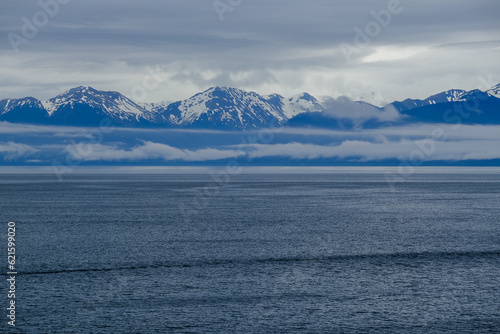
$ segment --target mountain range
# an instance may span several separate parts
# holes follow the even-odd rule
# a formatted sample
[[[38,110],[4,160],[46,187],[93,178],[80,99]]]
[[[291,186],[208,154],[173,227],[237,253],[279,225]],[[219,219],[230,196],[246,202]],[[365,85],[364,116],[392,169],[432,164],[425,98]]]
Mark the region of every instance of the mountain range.
[[[19,123],[50,125],[85,126],[99,126],[103,119],[110,119],[114,126],[148,128],[188,128],[230,130],[250,130],[276,125],[342,128],[359,126],[361,119],[362,127],[371,127],[389,123],[394,124],[417,123],[440,123],[452,121],[454,115],[460,115],[460,121],[467,124],[500,124],[500,83],[487,91],[475,90],[469,91],[454,89],[439,93],[422,100],[418,99],[407,99],[403,101],[396,101],[382,107],[375,106],[361,101],[345,103],[331,103],[319,100],[307,93],[286,98],[278,94],[264,95],[228,87],[213,87],[184,100],[170,103],[139,104],[118,92],[97,90],[91,87],[81,86],[69,90],[55,97],[43,102],[35,98],[5,99],[0,101],[0,121]],[[353,113],[359,112],[361,107],[363,116],[358,118],[349,114],[351,108]],[[392,112],[393,117],[388,118],[382,116]]]

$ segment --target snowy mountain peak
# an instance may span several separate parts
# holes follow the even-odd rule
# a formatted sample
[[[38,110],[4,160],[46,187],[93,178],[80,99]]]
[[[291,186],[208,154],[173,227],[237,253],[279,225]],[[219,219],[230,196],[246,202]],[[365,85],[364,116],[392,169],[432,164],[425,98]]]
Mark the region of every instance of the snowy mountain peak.
[[[239,91],[241,90],[236,88],[225,86],[213,86],[211,87],[204,92],[208,92],[221,91],[224,92]]]
[[[239,89],[230,87],[220,86],[214,86],[216,87],[212,87],[205,91],[200,94],[204,94],[207,96],[217,97],[221,97],[225,95],[234,97],[235,98],[243,98],[246,96],[261,96],[254,92],[249,92]]]
[[[117,92],[112,92],[100,91],[88,86],[80,86],[71,89],[49,100],[44,103],[50,115],[59,108],[66,107],[73,107],[76,105],[87,105],[91,107],[102,107],[109,113],[123,113],[142,114],[143,108],[138,105],[134,102],[121,94]]]
[[[72,88],[65,93],[78,93],[78,92],[87,94],[98,93],[99,91],[90,86],[80,86]]]
[[[293,98],[300,99],[313,102],[319,102],[313,96],[308,93],[304,92],[295,96]]]
[[[280,124],[284,123],[286,119],[281,110],[272,104],[263,97],[254,92],[248,92],[235,88],[217,86],[210,88],[203,92],[197,94],[188,99],[171,104],[163,112],[163,117],[174,125],[200,127],[209,125],[213,127],[224,128],[238,128],[243,129],[259,127],[269,123],[270,121],[275,120]]]
[[[43,103],[45,108],[50,115],[65,109],[81,109],[84,105],[88,108],[99,110],[113,118],[125,119],[144,115],[145,109],[121,94],[113,91],[100,91],[88,86],[80,86],[71,89]]]
[[[42,104],[39,100],[33,97],[24,97],[26,98],[16,99],[8,99],[0,101],[0,109],[1,107],[0,113],[3,114],[7,113],[17,108],[30,108],[43,109],[43,105]]]
[[[283,112],[286,116],[289,119],[302,113],[307,112],[314,112],[323,111],[324,109],[323,105],[314,97],[307,93],[302,93],[292,97],[288,99],[284,100],[283,108]]]
[[[495,98],[500,98],[500,83],[492,87],[488,90],[485,92],[492,96],[497,97]]]
[[[468,93],[467,91],[459,89],[453,89],[446,91],[430,96],[423,100],[417,99],[407,99],[403,101],[396,101],[390,104],[391,105],[401,112],[406,111],[425,106],[438,104],[443,103],[454,102],[459,101],[463,98],[464,94]]]

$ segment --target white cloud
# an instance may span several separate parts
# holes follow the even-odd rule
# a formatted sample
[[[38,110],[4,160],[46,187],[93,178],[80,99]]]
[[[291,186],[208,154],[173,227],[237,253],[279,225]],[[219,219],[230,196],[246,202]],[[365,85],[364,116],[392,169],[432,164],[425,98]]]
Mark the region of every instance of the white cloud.
[[[170,161],[177,160],[189,162],[218,160],[237,157],[243,155],[243,152],[235,150],[222,150],[210,148],[195,150],[180,149],[164,144],[151,142],[147,141],[142,144],[129,149],[122,149],[115,146],[99,144],[75,144],[66,146],[66,151],[71,155],[73,159],[83,161],[119,161],[124,160],[133,161],[157,159],[162,159],[166,161]]]
[[[19,131],[15,142],[11,139],[14,132],[9,132],[7,126],[0,125],[0,157],[5,161],[18,159],[42,162],[63,158],[69,154],[72,159],[78,161],[106,162],[115,161],[125,163],[130,162],[154,160],[191,162],[213,161],[236,158],[245,159],[246,154],[250,152],[249,157],[260,158],[287,158],[299,160],[326,159],[339,159],[347,161],[376,161],[386,159],[408,159],[415,157],[427,161],[449,160],[454,161],[500,159],[500,126],[462,125],[456,128],[448,124],[419,125],[354,131],[339,131],[324,129],[279,128],[275,130],[270,144],[250,144],[242,145],[242,138],[258,138],[262,133],[255,131],[227,133],[218,131],[170,130],[167,137],[164,130],[124,129],[114,129],[112,134],[106,134],[101,142],[92,143],[81,133],[82,129],[69,127],[11,126]],[[179,147],[181,141],[187,137],[200,144],[194,147]],[[433,140],[432,134],[437,131],[442,135],[438,140]],[[144,142],[136,146],[136,138],[143,138]],[[83,144],[68,144],[74,140]],[[53,137],[53,133],[58,133],[62,137]]]
[[[147,66],[165,65],[169,68],[170,79],[149,94],[148,100],[181,100],[211,85],[224,84],[265,94],[275,92],[287,96],[306,91],[315,96],[326,95],[336,97],[343,95],[377,104],[407,97],[422,98],[450,88],[470,89],[480,87],[476,79],[479,72],[496,73],[500,72],[498,14],[500,3],[496,0],[440,2],[425,0],[417,1],[401,0],[405,10],[392,20],[369,44],[352,63],[347,63],[338,46],[342,43],[354,43],[355,27],[364,27],[372,18],[369,12],[387,9],[387,0],[377,0],[361,2],[349,0],[265,0],[246,1],[229,13],[223,23],[219,20],[211,1],[201,0],[140,1],[120,0],[98,1],[70,1],[27,45],[21,45],[19,54],[15,55],[7,38],[0,39],[0,78],[0,98],[32,96],[42,99],[50,98],[70,87],[82,84],[129,94],[133,87],[141,84]],[[21,33],[22,17],[31,17],[40,9],[38,2],[4,1],[0,17],[0,29],[5,35],[9,32]],[[414,45],[424,48],[425,52],[415,52]]]
[[[356,103],[345,97],[340,97],[336,99],[330,98],[325,100],[324,104],[326,108],[325,114],[337,118],[349,119],[362,121],[370,119],[376,119],[382,121],[394,121],[401,117],[400,113],[395,108],[391,106],[381,110],[371,105],[366,104]]]
[[[376,47],[370,55],[363,57],[361,61],[365,63],[371,63],[392,61],[406,59],[418,54],[427,49],[424,47],[406,47],[384,46],[381,47]]]
[[[2,158],[7,161],[13,160],[27,156],[38,151],[38,150],[28,145],[13,142],[9,141],[10,142],[0,142],[0,155],[4,157]]]
[[[376,142],[357,140],[347,140],[338,145],[332,145],[328,146],[311,144],[294,143],[270,145],[250,145],[253,150],[252,155],[257,158],[270,157],[283,157],[295,159],[302,159],[337,158],[364,162],[388,159],[427,161],[434,161],[445,160],[449,161],[470,160],[481,160],[500,159],[500,148],[498,141],[492,140],[439,141],[428,138],[414,141],[407,140]]]

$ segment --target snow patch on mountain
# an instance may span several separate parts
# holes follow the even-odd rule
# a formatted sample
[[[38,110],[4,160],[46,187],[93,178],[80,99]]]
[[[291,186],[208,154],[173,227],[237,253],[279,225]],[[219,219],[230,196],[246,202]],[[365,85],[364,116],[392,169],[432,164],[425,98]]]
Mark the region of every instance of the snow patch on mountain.
[[[459,98],[466,92],[465,90],[457,89],[452,89],[429,97],[423,101],[423,105],[430,104],[435,104],[449,102],[453,102],[458,101]]]
[[[165,101],[156,102],[152,103],[144,102],[138,102],[137,104],[141,107],[147,111],[152,112],[156,112],[159,110],[164,109],[174,102],[172,101],[165,100]]]
[[[492,96],[498,98],[500,98],[500,83],[487,90],[486,93],[487,93]]]
[[[147,118],[146,115],[147,110],[121,94],[117,92],[107,91],[100,91],[88,86],[80,86],[66,91],[66,92],[44,102],[43,105],[51,117],[56,111],[57,111],[65,107],[73,108],[78,104],[83,104],[96,109],[100,109],[106,114],[113,118],[126,119],[143,117]]]
[[[29,108],[44,109],[42,102],[35,98],[31,97],[25,97],[27,98],[15,99],[8,99],[0,101],[0,107],[2,107],[0,114],[4,114],[9,112],[17,108]]]
[[[302,113],[309,112],[317,112],[322,111],[326,108],[314,97],[307,93],[303,93],[294,96],[288,99],[285,99],[283,105],[283,112],[285,116],[289,119],[298,115]]]

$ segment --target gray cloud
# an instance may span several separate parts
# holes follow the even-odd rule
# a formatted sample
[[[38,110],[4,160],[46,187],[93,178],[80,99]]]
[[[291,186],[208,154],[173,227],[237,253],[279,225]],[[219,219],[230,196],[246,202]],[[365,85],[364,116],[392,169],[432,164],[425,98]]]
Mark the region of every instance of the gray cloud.
[[[440,141],[428,138],[414,140],[400,139],[391,141],[386,139],[380,141],[354,140],[344,140],[339,144],[325,145],[309,144],[296,142],[283,144],[265,144],[243,145],[239,147],[248,149],[252,158],[264,158],[277,157],[301,160],[307,160],[327,158],[335,158],[352,161],[367,162],[388,159],[423,161],[451,161],[500,159],[500,150],[497,140],[472,140]],[[214,161],[242,157],[246,154],[242,151],[229,148],[187,150],[174,147],[165,144],[149,142],[125,150],[116,145],[87,145],[77,144],[65,146],[65,150],[70,154],[72,159],[79,161],[142,161],[154,159],[161,159],[167,161],[180,161],[191,162]]]
[[[188,162],[220,160],[230,158],[234,158],[243,155],[243,152],[234,150],[223,150],[208,148],[196,150],[179,149],[165,144],[150,142],[145,142],[144,144],[136,146],[130,149],[122,149],[115,146],[99,144],[74,144],[66,146],[65,149],[75,161],[135,161],[155,159],[162,159],[166,161],[179,160]]]
[[[17,143],[9,141],[10,142],[0,142],[0,155],[5,161],[9,161],[23,157],[28,156],[38,151],[38,150],[31,146],[25,144]]]
[[[374,142],[359,140],[347,140],[338,145],[329,146],[309,144],[296,143],[269,145],[253,145],[253,154],[256,158],[271,157],[285,157],[299,160],[304,159],[335,158],[364,162],[392,159],[406,160],[413,159],[417,161],[431,161],[444,160],[448,161],[500,159],[500,149],[497,141],[489,140],[468,140],[448,142],[438,141],[432,139],[412,140]]]
[[[372,105],[361,103],[357,103],[346,97],[340,97],[336,99],[328,98],[323,102],[326,109],[325,114],[335,118],[350,119],[361,122],[370,119],[376,119],[382,121],[392,121],[402,117],[398,110],[391,106],[388,107],[383,110],[378,109]]]
[[[386,159],[408,159],[415,157],[423,161],[449,160],[454,161],[500,159],[500,126],[433,124],[425,124],[354,131],[341,131],[324,129],[279,128],[275,130],[271,144],[243,144],[243,138],[258,138],[262,133],[251,131],[231,134],[219,131],[170,130],[167,137],[164,129],[154,130],[128,129],[115,128],[112,133],[105,134],[102,141],[91,135],[91,129],[68,127],[20,125],[0,123],[0,132],[3,136],[0,141],[0,159],[6,162],[15,160],[48,163],[55,160],[65,160],[69,155],[70,161],[83,162],[107,162],[112,161],[135,162],[153,160],[196,162],[224,160],[224,159],[269,158],[274,157],[301,160],[337,158],[349,161],[371,162]],[[196,144],[185,147],[179,138],[191,138]],[[208,136],[220,136],[209,145],[206,140]],[[146,140],[137,144],[136,136],[143,136]]]
[[[0,69],[0,98],[32,95],[44,100],[78,84],[92,85],[99,89],[118,90],[126,94],[143,79],[146,66],[164,65],[169,71],[169,79],[148,95],[150,100],[176,100],[185,98],[212,85],[231,85],[265,94],[275,92],[288,96],[305,90],[314,95],[343,96],[378,103],[409,97],[422,98],[450,88],[474,89],[479,86],[477,74],[500,73],[500,33],[498,17],[500,3],[494,0],[476,1],[415,1],[401,0],[402,12],[392,16],[391,20],[349,64],[338,46],[342,43],[354,43],[355,27],[363,29],[367,23],[374,20],[369,11],[387,10],[388,0],[357,2],[346,0],[315,0],[311,1],[287,0],[248,0],[224,15],[224,22],[220,20],[210,0],[133,1],[127,0],[73,0],[60,6],[58,13],[48,21],[28,43],[19,46],[19,55],[13,52],[7,34],[12,32],[20,35],[24,16],[30,21],[41,9],[37,1],[2,1],[0,13],[0,61],[4,66]]]

